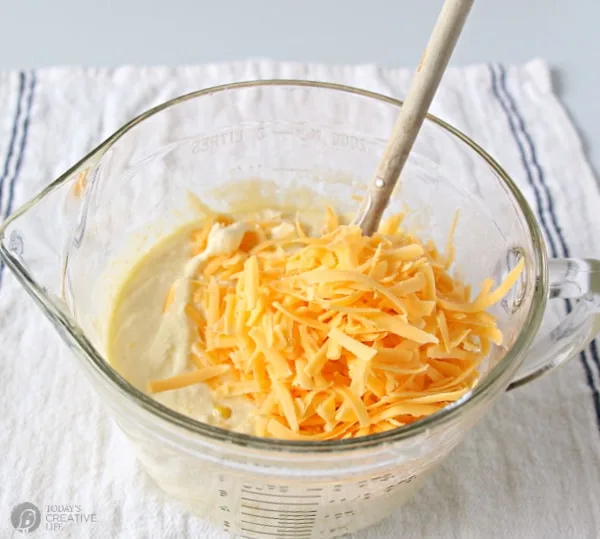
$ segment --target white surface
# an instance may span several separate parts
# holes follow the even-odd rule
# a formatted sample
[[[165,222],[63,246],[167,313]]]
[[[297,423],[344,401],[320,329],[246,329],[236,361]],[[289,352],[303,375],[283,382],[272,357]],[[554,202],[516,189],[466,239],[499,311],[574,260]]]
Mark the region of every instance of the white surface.
[[[388,67],[416,66],[443,0],[350,0],[340,1],[306,0],[299,2],[268,0],[231,0],[224,2],[209,0],[137,0],[90,2],[75,0],[0,0],[0,70],[57,65],[114,66],[126,64],[170,66],[260,58],[306,62],[347,63],[374,63]],[[600,16],[600,1],[593,0],[477,0],[451,62],[457,65],[492,61],[521,63],[540,56],[552,66],[555,86],[583,135],[596,171],[600,169],[600,105],[597,94],[600,83],[600,34],[597,27]]]
[[[109,418],[57,335],[6,270],[0,292],[0,407],[3,413],[0,435],[0,509],[0,536],[22,536],[11,529],[8,514],[15,504],[30,500],[44,511],[48,504],[77,504],[83,513],[97,513],[97,524],[77,524],[61,532],[60,537],[162,538],[191,537],[226,539],[226,534],[212,529],[161,493],[140,469],[126,441]],[[599,428],[583,364],[577,357],[568,366],[500,399],[496,406],[431,478],[416,499],[379,526],[357,535],[355,539],[412,538],[596,538],[600,531],[600,465]],[[535,192],[541,193],[541,217],[551,223],[544,184],[553,198],[557,223],[571,252],[576,256],[600,257],[600,195],[572,127],[551,91],[547,65],[539,62],[510,69],[498,101],[488,66],[449,70],[432,110],[481,142],[517,180],[536,211]],[[4,210],[13,184],[16,207],[128,118],[155,103],[197,87],[231,80],[274,77],[300,77],[333,80],[396,95],[405,93],[410,75],[406,70],[387,71],[370,66],[337,67],[270,64],[265,62],[177,69],[47,70],[38,71],[20,174],[14,175],[20,152],[14,152],[2,193]],[[7,156],[18,87],[18,73],[0,74],[0,163]],[[517,136],[526,154],[523,159],[502,106],[509,90],[526,131],[517,126]],[[17,131],[17,150],[23,141],[31,76],[27,74],[23,113]],[[586,361],[595,388],[600,387],[600,371],[587,354]],[[557,243],[558,228],[549,226],[547,238]],[[560,182],[566,175],[579,179],[575,187]],[[56,537],[56,533],[39,529],[35,537]],[[537,150],[534,157],[526,133]],[[513,111],[509,121],[519,124]],[[530,175],[535,189],[525,180]]]

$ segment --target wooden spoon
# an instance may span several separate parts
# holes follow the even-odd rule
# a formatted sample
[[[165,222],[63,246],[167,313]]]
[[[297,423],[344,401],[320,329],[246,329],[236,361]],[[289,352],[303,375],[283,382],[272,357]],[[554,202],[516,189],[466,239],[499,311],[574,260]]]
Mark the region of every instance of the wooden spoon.
[[[376,169],[374,178],[370,186],[369,191],[354,221],[362,230],[364,235],[371,235],[377,230],[381,217],[387,206],[401,172],[420,129],[471,8],[474,0],[445,0],[429,41],[414,75],[406,98],[401,108],[382,157]]]

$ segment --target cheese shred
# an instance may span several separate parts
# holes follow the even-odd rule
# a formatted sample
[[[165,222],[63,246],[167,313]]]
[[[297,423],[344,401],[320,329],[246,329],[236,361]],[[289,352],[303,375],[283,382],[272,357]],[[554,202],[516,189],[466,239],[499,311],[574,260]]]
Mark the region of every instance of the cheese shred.
[[[495,317],[485,311],[505,297],[520,278],[525,263],[522,258],[496,288],[490,278],[483,283],[477,296],[471,300],[469,287],[449,272],[454,258],[453,236],[458,222],[455,217],[444,253],[439,253],[432,242],[424,243],[402,230],[403,215],[390,216],[372,237],[362,236],[359,227],[341,224],[341,218],[327,207],[321,236],[311,236],[299,219],[289,222],[280,217],[244,220],[244,226],[250,231],[230,253],[208,256],[191,277],[193,291],[183,311],[194,335],[189,371],[167,379],[151,381],[148,388],[151,393],[175,390],[199,383],[207,384],[218,398],[247,398],[256,406],[255,431],[256,435],[296,440],[330,440],[374,434],[411,423],[437,411],[468,393],[479,380],[479,368],[493,346],[503,342]],[[212,226],[236,226],[231,219],[213,215],[190,235],[190,259],[204,251]],[[173,286],[163,302],[165,315],[173,306]]]

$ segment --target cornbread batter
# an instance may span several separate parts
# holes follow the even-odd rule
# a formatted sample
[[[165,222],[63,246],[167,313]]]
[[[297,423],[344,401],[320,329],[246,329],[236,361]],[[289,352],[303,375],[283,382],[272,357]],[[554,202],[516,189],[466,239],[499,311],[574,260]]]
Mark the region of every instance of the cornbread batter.
[[[477,296],[471,299],[471,288],[449,273],[454,257],[451,240],[445,253],[440,253],[432,242],[425,244],[402,229],[402,214],[389,217],[372,237],[363,236],[359,227],[341,224],[339,216],[328,208],[321,233],[310,235],[302,224],[270,211],[237,220],[217,215],[180,230],[153,248],[134,268],[116,300],[109,330],[109,361],[126,379],[170,408],[201,421],[232,430],[264,436],[303,440],[324,440],[378,433],[407,424],[433,413],[468,393],[479,379],[479,367],[494,344],[502,344],[502,335],[493,316],[485,311],[500,300],[517,280],[524,266],[521,260],[496,289],[491,278],[483,282]]]
[[[183,309],[189,300],[191,277],[200,265],[211,256],[236,251],[246,230],[244,223],[236,223],[228,228],[216,223],[211,231],[205,251],[190,259],[189,237],[194,225],[181,229],[155,246],[133,269],[118,295],[109,329],[109,361],[127,380],[139,389],[146,391],[149,381],[159,378],[167,378],[193,369],[188,360],[193,342],[191,336],[192,329]],[[196,384],[181,389],[156,394],[155,399],[176,411],[203,422],[242,432],[250,432],[254,407],[245,398],[225,398],[219,402],[212,396],[209,388],[203,384]],[[174,293],[171,308],[164,313],[165,299],[173,286]]]

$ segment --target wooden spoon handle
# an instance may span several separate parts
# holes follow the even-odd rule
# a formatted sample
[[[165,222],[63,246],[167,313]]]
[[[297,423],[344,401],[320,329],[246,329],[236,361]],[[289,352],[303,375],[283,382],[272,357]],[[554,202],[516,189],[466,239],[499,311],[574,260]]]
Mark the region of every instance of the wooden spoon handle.
[[[371,235],[377,230],[381,217],[387,206],[390,198],[443,75],[474,0],[445,0],[441,11],[429,41],[414,75],[406,98],[401,108],[382,157],[378,164],[366,201],[356,220],[365,235]]]

